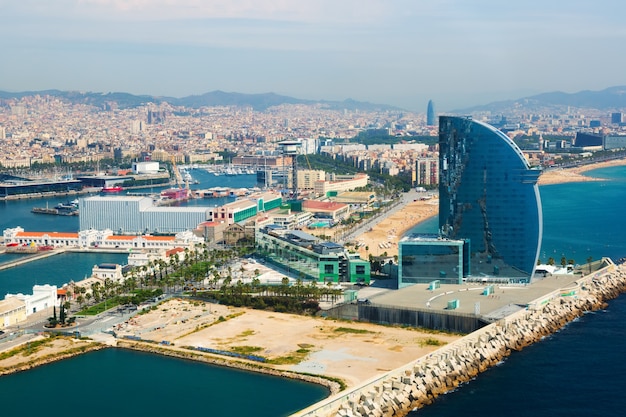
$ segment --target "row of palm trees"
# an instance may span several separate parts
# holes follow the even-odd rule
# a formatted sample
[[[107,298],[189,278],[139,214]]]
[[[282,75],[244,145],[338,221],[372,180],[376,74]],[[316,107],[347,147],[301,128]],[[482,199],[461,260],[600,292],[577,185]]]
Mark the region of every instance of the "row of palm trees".
[[[186,287],[193,289],[203,287],[205,282],[214,287],[228,285],[233,281],[233,272],[232,267],[228,265],[231,261],[245,255],[246,248],[220,249],[209,249],[203,244],[193,249],[185,248],[182,256],[177,253],[169,257],[168,261],[161,259],[153,259],[145,265],[130,268],[124,275],[124,279],[117,281],[107,278],[103,281],[94,282],[89,287],[76,285],[67,292],[68,299],[72,299],[72,294],[77,295],[76,301],[82,309],[85,305],[96,304],[106,300],[126,294],[131,294],[139,289],[151,289],[160,288],[164,292],[177,292]],[[242,266],[240,273],[242,277],[245,270]],[[258,269],[254,272],[258,276]]]

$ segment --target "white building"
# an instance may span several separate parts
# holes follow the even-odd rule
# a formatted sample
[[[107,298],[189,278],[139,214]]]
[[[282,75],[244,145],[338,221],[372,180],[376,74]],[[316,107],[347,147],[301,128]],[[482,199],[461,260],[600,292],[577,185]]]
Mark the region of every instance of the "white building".
[[[107,279],[109,279],[115,282],[121,282],[124,278],[122,274],[122,266],[118,264],[110,263],[104,263],[96,265],[92,268],[92,277],[104,281]]]
[[[159,161],[149,161],[147,162],[133,162],[132,167],[133,173],[138,174],[153,174],[159,172]]]
[[[15,298],[24,302],[26,307],[26,314],[27,316],[57,305],[57,287],[53,285],[33,285],[33,295],[25,295],[20,293],[16,294],[7,294],[5,297],[5,301],[11,298]]]
[[[360,187],[365,187],[368,182],[369,178],[368,174],[358,173],[353,177],[348,179],[340,179],[328,181],[315,181],[315,193],[320,196],[326,196],[328,192],[335,191],[339,192],[344,191],[348,191],[353,190]]]
[[[196,228],[199,224],[210,218],[210,207],[169,207],[155,206],[151,198],[131,196],[95,196],[80,199],[81,212],[79,222],[79,230],[93,229],[100,230],[110,229],[119,234],[164,233],[176,233]]]

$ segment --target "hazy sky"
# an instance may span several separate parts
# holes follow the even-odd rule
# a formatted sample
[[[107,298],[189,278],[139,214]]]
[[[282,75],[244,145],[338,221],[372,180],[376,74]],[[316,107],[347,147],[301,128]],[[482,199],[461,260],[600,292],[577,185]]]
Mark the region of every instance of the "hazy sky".
[[[15,91],[50,89],[108,92],[113,91],[181,97],[216,90],[250,93],[274,92],[300,98],[342,100],[347,98],[395,105],[424,113],[429,99],[433,99],[438,111],[551,91],[597,90],[626,83],[626,2],[622,0],[263,0],[0,0],[0,90]]]

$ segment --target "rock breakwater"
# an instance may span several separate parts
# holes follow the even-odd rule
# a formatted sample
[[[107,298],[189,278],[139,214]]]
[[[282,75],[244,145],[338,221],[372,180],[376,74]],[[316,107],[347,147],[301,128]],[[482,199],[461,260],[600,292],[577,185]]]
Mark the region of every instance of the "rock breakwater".
[[[558,290],[530,303],[527,308],[475,332],[429,355],[342,395],[328,400],[295,415],[298,416],[404,416],[413,410],[430,404],[440,395],[455,389],[501,361],[513,351],[518,351],[557,331],[570,322],[586,312],[604,308],[607,300],[615,298],[626,291],[626,267],[614,265],[610,260],[605,260],[606,266],[593,274],[581,278],[572,287]]]

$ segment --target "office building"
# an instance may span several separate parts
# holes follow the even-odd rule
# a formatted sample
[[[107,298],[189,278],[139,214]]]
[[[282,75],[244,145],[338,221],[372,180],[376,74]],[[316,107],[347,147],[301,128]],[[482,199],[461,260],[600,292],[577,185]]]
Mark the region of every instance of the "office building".
[[[288,230],[276,225],[269,225],[256,230],[255,240],[257,249],[257,254],[270,264],[281,267],[290,275],[294,275],[306,280],[312,280],[323,283],[358,282],[369,284],[370,280],[370,262],[360,259],[358,254],[348,252],[343,246],[333,242],[323,241],[316,237],[298,230]]]
[[[429,100],[427,107],[427,126],[435,126],[436,122],[435,115],[435,111],[434,104],[432,100]]]

